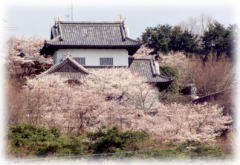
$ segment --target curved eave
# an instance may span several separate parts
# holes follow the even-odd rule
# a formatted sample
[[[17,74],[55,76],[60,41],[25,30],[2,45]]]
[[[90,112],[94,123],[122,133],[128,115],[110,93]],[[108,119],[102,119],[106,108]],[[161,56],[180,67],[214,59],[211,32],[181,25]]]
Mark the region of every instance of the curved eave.
[[[90,49],[127,49],[129,51],[129,55],[132,55],[140,48],[141,44],[131,45],[80,45],[64,44],[56,44],[48,43],[46,42],[40,52],[40,54],[53,54],[54,52],[55,51],[62,48],[65,49],[69,48],[73,48]]]
[[[142,44],[141,41],[135,40],[131,38],[127,37],[126,38],[127,40],[141,44]]]
[[[132,45],[80,45],[64,44],[51,44],[47,43],[46,45],[47,47],[60,48],[139,48],[140,46],[140,44]]]

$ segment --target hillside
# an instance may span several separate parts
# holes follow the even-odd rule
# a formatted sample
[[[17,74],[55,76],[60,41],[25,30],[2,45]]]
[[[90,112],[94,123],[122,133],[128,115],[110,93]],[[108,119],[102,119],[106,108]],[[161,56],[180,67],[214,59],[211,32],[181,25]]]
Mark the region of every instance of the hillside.
[[[231,132],[233,119],[231,115],[233,110],[227,105],[231,104],[231,100],[222,99],[215,102],[204,104],[192,104],[188,97],[184,96],[180,91],[175,92],[161,91],[155,86],[145,83],[139,76],[131,74],[129,70],[116,68],[109,69],[93,70],[90,75],[84,79],[72,82],[58,76],[51,75],[40,78],[35,77],[47,69],[52,65],[52,58],[40,56],[39,51],[43,43],[43,39],[19,39],[15,38],[10,41],[10,53],[8,58],[9,78],[9,84],[7,93],[8,97],[8,111],[9,115],[8,122],[9,126],[18,125],[24,123],[29,123],[38,126],[43,126],[47,128],[57,127],[62,133],[74,136],[83,136],[89,131],[94,132],[98,131],[103,126],[107,126],[112,127],[116,125],[125,131],[142,131],[147,132],[156,143],[156,148],[159,149],[169,143],[177,144],[214,143],[219,142],[219,137],[223,136],[227,132]],[[176,83],[180,89],[190,83],[194,83],[198,89],[197,95],[203,95],[221,90],[227,89],[231,86],[233,79],[232,63],[225,59],[214,60],[214,55],[209,62],[202,63],[201,59],[196,57],[190,58],[179,52],[173,52],[167,55],[160,54],[159,65],[174,68],[179,72],[179,78]],[[149,50],[143,47],[135,56],[149,56]]]

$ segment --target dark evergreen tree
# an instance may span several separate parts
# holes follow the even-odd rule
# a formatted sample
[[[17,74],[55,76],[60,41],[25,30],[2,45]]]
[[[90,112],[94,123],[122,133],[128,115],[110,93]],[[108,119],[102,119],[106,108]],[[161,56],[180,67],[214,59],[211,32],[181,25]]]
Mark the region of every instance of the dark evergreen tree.
[[[155,53],[161,52],[168,53],[170,49],[169,48],[169,43],[171,39],[171,33],[172,27],[169,25],[158,25],[157,27],[151,28],[151,27],[146,29],[146,30],[142,35],[142,39],[143,41],[148,47],[153,49],[152,55],[153,54],[157,54]]]
[[[206,54],[212,53],[216,53],[217,57],[219,57],[222,53],[226,52],[227,47],[226,42],[226,38],[229,34],[228,30],[222,25],[220,23],[216,22],[214,23],[209,25],[208,30],[204,32],[204,33],[202,37],[202,42],[205,55]]]
[[[227,57],[228,57],[233,60],[234,58],[234,47],[237,43],[236,37],[237,35],[237,29],[238,31],[237,25],[230,25],[227,29],[227,33],[225,39],[225,43],[223,43],[227,46],[225,46],[225,50]]]
[[[179,26],[175,26],[172,30],[171,35],[170,39],[171,38],[169,46],[170,49],[174,51],[181,51],[182,49],[182,34],[183,32]]]
[[[214,53],[218,59],[221,55],[225,55],[233,60],[234,49],[234,45],[236,45],[236,38],[233,36],[236,36],[237,26],[235,25],[231,25],[226,29],[221,23],[216,22],[209,25],[207,30],[205,30],[202,36],[196,35],[191,32],[186,30],[182,30],[178,25],[173,27],[169,25],[159,25],[156,27],[148,27],[142,35],[142,40],[148,47],[153,49],[152,54],[156,54],[160,52],[164,53],[168,53],[170,51],[179,51],[183,52],[187,55],[193,53],[197,54],[202,55],[203,59],[207,60],[209,54]]]
[[[175,51],[181,51],[187,53],[185,54],[191,53],[195,53],[197,50],[197,43],[198,45],[197,35],[195,35],[188,31],[187,30],[183,31],[181,29],[179,26],[175,26],[172,31],[171,37],[170,46],[169,45],[170,50]]]

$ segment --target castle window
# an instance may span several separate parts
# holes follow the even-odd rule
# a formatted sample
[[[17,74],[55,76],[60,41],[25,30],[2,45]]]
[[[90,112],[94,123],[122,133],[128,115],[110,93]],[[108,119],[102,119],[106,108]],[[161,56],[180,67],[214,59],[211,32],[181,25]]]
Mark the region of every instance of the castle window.
[[[74,58],[79,64],[84,65],[85,65],[85,58],[83,57],[76,57],[78,58]]]
[[[113,58],[100,58],[100,65],[105,66],[110,66],[108,65],[112,66],[113,64]]]

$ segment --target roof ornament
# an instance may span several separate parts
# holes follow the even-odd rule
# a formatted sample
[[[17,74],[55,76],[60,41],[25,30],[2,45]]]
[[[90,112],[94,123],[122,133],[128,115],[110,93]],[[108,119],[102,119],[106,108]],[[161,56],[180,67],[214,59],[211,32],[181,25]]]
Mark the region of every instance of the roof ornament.
[[[155,73],[156,75],[160,75],[159,63],[155,60],[153,62],[155,69]]]
[[[127,38],[129,36],[129,32],[124,23],[125,19],[126,18],[123,18],[121,14],[120,14],[118,18],[118,22],[122,25],[120,25],[121,27],[121,31],[123,39],[124,42],[126,40],[126,36]]]
[[[126,19],[125,17],[124,19],[120,13],[118,20],[118,22],[122,23],[123,26],[122,26],[125,32],[127,38],[128,36],[129,38],[129,30],[124,23]]]
[[[55,24],[59,24],[62,20],[60,16],[57,16],[55,19]]]
[[[129,33],[129,28],[124,25],[125,33],[126,33],[126,37],[129,37],[130,31]]]
[[[118,18],[118,20],[120,23],[124,23],[125,19],[123,18],[121,14],[120,14]]]

